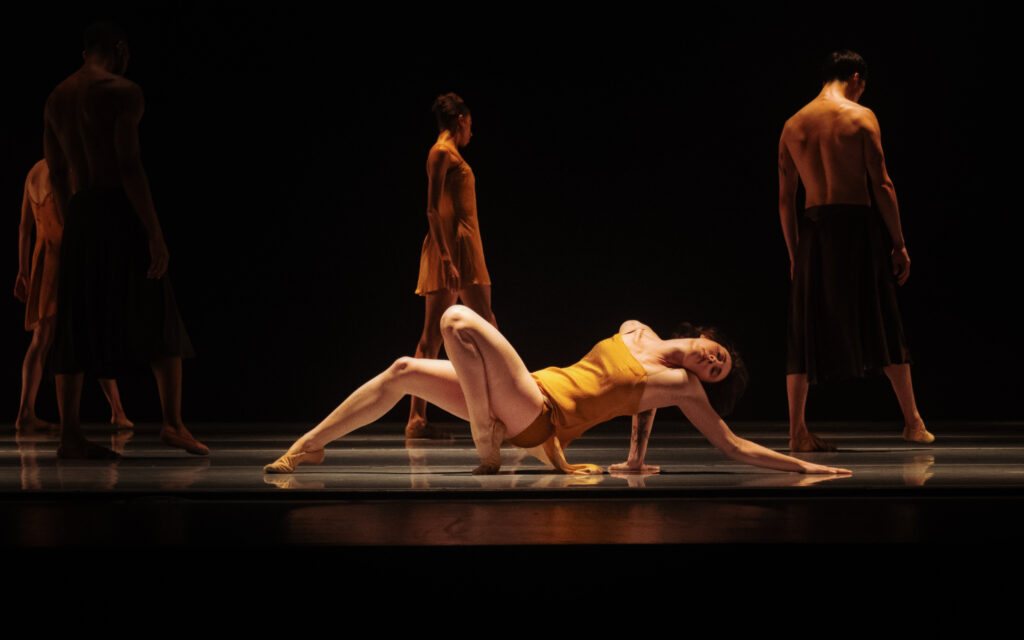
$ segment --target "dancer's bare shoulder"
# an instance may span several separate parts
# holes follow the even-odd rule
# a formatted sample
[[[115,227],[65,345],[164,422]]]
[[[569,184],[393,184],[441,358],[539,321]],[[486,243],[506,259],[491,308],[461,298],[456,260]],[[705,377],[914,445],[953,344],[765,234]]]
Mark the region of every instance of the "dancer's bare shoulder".
[[[680,368],[665,368],[657,373],[649,373],[645,385],[640,404],[640,411],[676,406],[681,407],[691,403],[708,403],[706,394],[698,378],[686,369]]]
[[[622,336],[633,334],[637,334],[637,338],[642,334],[649,334],[656,338],[659,336],[647,325],[637,320],[627,320],[620,325],[619,332]]]

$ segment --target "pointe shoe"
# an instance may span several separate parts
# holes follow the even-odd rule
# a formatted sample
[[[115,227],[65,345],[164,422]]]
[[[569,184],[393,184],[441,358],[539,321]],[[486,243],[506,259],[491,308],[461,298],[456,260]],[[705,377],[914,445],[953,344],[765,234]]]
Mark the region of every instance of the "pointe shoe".
[[[168,429],[162,429],[160,433],[160,440],[165,444],[172,447],[180,448],[193,455],[209,455],[209,448],[197,440],[190,434],[180,435]]]
[[[286,453],[273,463],[267,465],[263,468],[265,473],[293,473],[296,467],[300,464],[319,464],[323,462],[325,458],[325,449],[310,452],[302,452],[290,454]]]

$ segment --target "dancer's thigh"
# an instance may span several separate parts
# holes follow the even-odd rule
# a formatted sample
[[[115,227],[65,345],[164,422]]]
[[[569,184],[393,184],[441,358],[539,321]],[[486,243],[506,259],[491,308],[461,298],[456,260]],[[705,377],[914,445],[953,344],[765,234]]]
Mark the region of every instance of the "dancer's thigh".
[[[507,426],[509,438],[516,435],[528,426],[540,413],[543,402],[543,396],[525,364],[510,343],[498,330],[469,308],[462,306],[452,306],[442,318],[442,332],[447,346],[451,340],[461,340],[461,336],[468,338],[476,348],[482,361],[486,383],[489,406],[492,413]],[[460,371],[457,363],[455,367],[458,375],[480,375],[476,370]],[[458,345],[445,347],[450,355]]]
[[[428,402],[464,420],[469,420],[469,414],[464,395],[455,370],[451,362],[447,360],[412,358],[402,358],[395,364],[400,370],[403,391],[408,394],[423,398]]]

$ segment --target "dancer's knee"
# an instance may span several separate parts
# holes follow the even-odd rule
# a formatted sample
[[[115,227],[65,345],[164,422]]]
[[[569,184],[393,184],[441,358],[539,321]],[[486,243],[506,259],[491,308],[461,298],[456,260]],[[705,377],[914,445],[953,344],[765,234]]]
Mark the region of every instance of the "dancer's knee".
[[[482,320],[480,316],[467,307],[462,305],[453,305],[446,310],[442,315],[440,324],[442,333],[445,337],[456,337],[461,339],[465,339],[465,333],[474,329],[475,325]]]
[[[408,356],[404,356],[397,359],[386,371],[387,377],[391,379],[398,379],[406,376],[415,370],[418,359]]]

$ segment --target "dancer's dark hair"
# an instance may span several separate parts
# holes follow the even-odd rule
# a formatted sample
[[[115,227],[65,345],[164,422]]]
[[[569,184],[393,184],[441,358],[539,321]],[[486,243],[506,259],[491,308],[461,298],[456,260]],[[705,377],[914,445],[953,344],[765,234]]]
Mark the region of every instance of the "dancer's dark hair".
[[[698,338],[702,336],[719,344],[728,351],[732,364],[729,374],[722,380],[712,383],[700,381],[713,409],[722,417],[729,415],[733,410],[745,391],[749,380],[749,375],[744,362],[735,347],[734,343],[715,327],[696,326],[688,322],[683,322],[678,325],[673,333],[672,338]]]
[[[116,52],[118,42],[127,42],[126,33],[120,26],[108,21],[98,21],[89,25],[85,30],[83,36],[83,44],[85,52],[100,54],[112,54]]]
[[[450,92],[437,97],[433,105],[432,110],[436,118],[439,130],[447,130],[454,133],[458,128],[459,116],[469,117],[470,112],[462,98],[456,94]]]
[[[822,66],[822,82],[827,83],[835,80],[846,81],[855,73],[859,73],[861,79],[867,80],[868,70],[865,60],[858,53],[845,49],[830,53]]]

